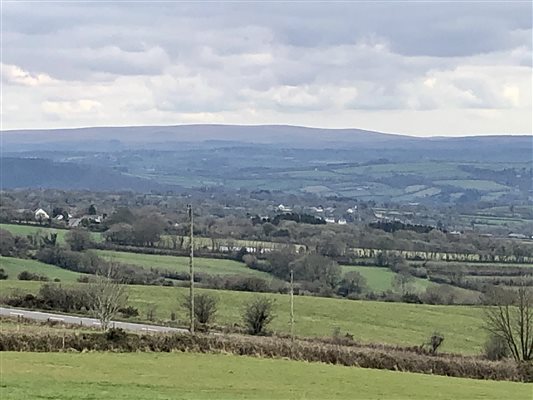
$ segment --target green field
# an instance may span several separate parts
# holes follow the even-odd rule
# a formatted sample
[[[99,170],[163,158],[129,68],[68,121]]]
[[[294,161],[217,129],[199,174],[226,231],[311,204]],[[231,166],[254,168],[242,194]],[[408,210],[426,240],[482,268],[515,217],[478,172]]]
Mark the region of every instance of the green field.
[[[8,280],[16,280],[19,273],[26,271],[48,277],[51,280],[58,278],[63,282],[75,282],[80,275],[80,274],[51,265],[34,260],[26,259],[20,259],[9,257],[4,257],[0,256],[0,268],[3,268],[8,275]]]
[[[57,233],[57,241],[61,244],[65,243],[65,236],[68,231],[67,229],[58,229],[40,226],[38,225],[28,225],[6,224],[0,224],[0,228],[8,231],[12,233],[13,235],[25,237],[34,234],[38,232],[42,232],[44,234]],[[96,241],[101,241],[101,234],[93,232],[91,232],[91,237]]]
[[[103,250],[96,250],[95,252],[104,259],[121,263],[135,265],[145,268],[155,268],[165,270],[180,272],[189,272],[189,257],[183,257],[134,253]],[[196,272],[214,275],[241,275],[254,276],[271,280],[272,276],[270,274],[248,268],[244,263],[231,260],[206,258],[196,257],[194,260]]]
[[[355,266],[341,265],[343,274],[350,271],[356,271],[366,278],[369,290],[377,293],[381,292],[385,292],[390,290],[394,291],[392,281],[396,273],[387,268],[379,267]],[[423,292],[428,286],[437,285],[426,279],[415,278],[412,284],[413,289],[417,292]]]
[[[496,191],[509,190],[509,187],[492,181],[486,180],[472,180],[464,179],[462,180],[443,180],[435,181],[434,183],[439,185],[452,186],[462,189],[472,189],[484,191]]]
[[[354,339],[366,342],[377,342],[407,345],[421,345],[436,330],[445,336],[441,351],[480,354],[487,333],[483,330],[483,312],[480,307],[464,306],[439,306],[368,301],[359,301],[303,296],[296,296],[295,301],[295,334],[303,336],[330,336],[334,328],[338,327],[342,333],[348,332],[354,335]],[[148,286],[129,286],[129,304],[140,309],[143,319],[148,308],[154,306],[157,320],[169,320],[171,312],[175,312],[184,325],[188,312],[179,306],[188,292],[187,288]],[[232,325],[241,321],[243,307],[259,294],[247,292],[224,291],[199,288],[198,292],[209,293],[217,296],[220,300],[216,322],[223,325]],[[271,327],[274,331],[288,333],[290,309],[289,296],[278,294],[263,294],[276,301],[275,318]],[[18,288],[36,292],[39,286],[38,282],[5,281],[1,284],[3,292],[7,293],[11,289]]]
[[[53,353],[9,353],[2,353],[2,383],[0,396],[3,400],[42,399],[126,399],[130,400],[177,399],[357,399],[371,400],[386,399],[394,400],[427,399],[429,394],[436,400],[512,399],[517,400],[531,400],[532,385],[528,384],[477,380],[368,369],[273,359],[265,359],[219,354],[199,354],[183,353],[161,354],[139,353],[89,353],[75,354]]]

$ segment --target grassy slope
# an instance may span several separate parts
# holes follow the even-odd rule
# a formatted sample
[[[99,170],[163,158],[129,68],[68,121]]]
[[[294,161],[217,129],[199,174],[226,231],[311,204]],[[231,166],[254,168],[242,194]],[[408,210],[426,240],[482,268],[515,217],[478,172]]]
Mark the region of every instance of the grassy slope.
[[[2,353],[2,386],[0,398],[7,400],[14,400],[36,398],[61,399],[102,399],[106,398],[135,400],[148,399],[287,399],[303,398],[310,399],[425,399],[431,392],[431,398],[436,400],[455,399],[505,399],[525,400],[531,398],[531,385],[516,383],[474,380],[356,368],[282,360],[262,359],[224,355],[176,353],[172,354],[124,354],[102,353],[68,354],[56,353]]]
[[[122,263],[136,265],[146,268],[155,268],[181,272],[189,272],[189,257],[178,257],[162,255],[153,255],[103,250],[95,252],[100,256],[106,259],[116,261]],[[267,279],[272,279],[272,276],[266,273],[248,268],[244,263],[231,260],[219,259],[214,259],[195,257],[195,271],[208,274],[217,275],[248,275],[255,276]]]
[[[361,341],[411,345],[420,345],[436,330],[445,336],[442,351],[479,354],[487,335],[482,327],[482,311],[479,307],[457,306],[438,306],[346,300],[303,296],[296,296],[295,301],[295,334],[305,336],[330,336],[334,327],[339,327],[343,333],[350,332],[356,339]],[[149,286],[130,286],[129,291],[129,303],[141,310],[141,316],[145,316],[147,307],[157,305],[156,318],[169,320],[171,312],[175,311],[183,322],[187,319],[186,311],[178,306],[187,293],[189,289]],[[227,325],[240,322],[243,306],[258,295],[253,293],[199,289],[198,292],[208,292],[220,298],[216,323]],[[271,327],[277,332],[289,332],[289,299],[287,295],[273,294],[264,294],[276,300],[276,316]],[[23,288],[29,291],[38,291],[39,282],[3,281],[0,285],[4,292],[8,292],[10,288]]]
[[[51,280],[58,278],[63,282],[75,282],[80,275],[81,274],[66,270],[65,270],[55,266],[28,259],[20,259],[9,257],[0,257],[0,268],[3,268],[8,275],[8,280],[16,280],[19,273],[23,271],[27,271],[41,275],[46,276]]]

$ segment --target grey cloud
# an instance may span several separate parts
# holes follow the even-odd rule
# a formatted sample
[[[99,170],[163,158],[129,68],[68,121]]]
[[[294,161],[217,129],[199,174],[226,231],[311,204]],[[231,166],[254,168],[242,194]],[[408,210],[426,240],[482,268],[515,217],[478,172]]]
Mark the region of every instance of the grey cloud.
[[[435,110],[441,108],[504,108],[527,96],[523,77],[520,82],[497,80],[492,71],[481,79],[475,79],[475,71],[461,76],[460,66],[500,66],[511,75],[520,67],[531,67],[531,3],[417,3],[413,2],[333,3],[44,3],[4,3],[4,64],[16,66],[32,76],[49,75],[55,86],[32,92],[40,103],[48,101],[75,101],[81,89],[84,97],[105,102],[107,93],[114,91],[107,100],[119,109],[160,111],[164,113],[237,113],[250,109],[254,112],[274,111],[280,115],[287,113],[318,113],[322,110]],[[143,94],[143,100],[121,99],[120,91]],[[434,88],[423,84],[426,79],[435,79]],[[111,107],[102,106],[103,115]],[[92,86],[101,89],[86,91]]]

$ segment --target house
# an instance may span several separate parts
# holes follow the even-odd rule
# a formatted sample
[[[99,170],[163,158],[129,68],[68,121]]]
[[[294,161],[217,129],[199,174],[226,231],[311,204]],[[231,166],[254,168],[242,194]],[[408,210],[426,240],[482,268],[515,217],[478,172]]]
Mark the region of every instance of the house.
[[[326,219],[325,217],[325,222],[328,223],[334,223],[336,222],[334,218],[328,217]]]
[[[276,207],[277,211],[284,212],[292,212],[292,209],[283,205],[284,204],[280,204],[280,205]]]
[[[346,211],[348,214],[352,214],[356,212],[358,208],[357,209],[357,205],[353,207],[347,209]]]
[[[48,214],[42,209],[41,208],[37,210],[36,210],[34,214],[36,220],[40,221],[44,220],[48,220],[50,218]]]
[[[347,224],[347,220],[343,218],[341,218],[336,222],[340,225],[345,225]]]

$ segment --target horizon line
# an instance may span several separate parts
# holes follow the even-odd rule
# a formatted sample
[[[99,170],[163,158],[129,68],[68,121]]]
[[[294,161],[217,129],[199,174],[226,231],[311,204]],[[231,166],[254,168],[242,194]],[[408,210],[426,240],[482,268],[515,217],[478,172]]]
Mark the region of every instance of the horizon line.
[[[285,124],[281,123],[251,124],[211,123],[184,123],[182,124],[169,124],[129,125],[102,125],[86,126],[68,127],[46,128],[30,128],[4,129],[0,130],[0,134],[20,132],[45,131],[60,131],[98,129],[104,129],[151,128],[192,127],[196,126],[241,127],[276,127],[299,128],[314,130],[345,131],[355,130],[360,131],[385,135],[416,138],[422,139],[439,138],[459,138],[482,137],[503,137],[508,136],[512,137],[533,136],[533,132],[529,133],[490,133],[472,134],[444,135],[440,134],[423,136],[421,135],[391,132],[386,132],[361,128],[351,127],[323,127]]]

